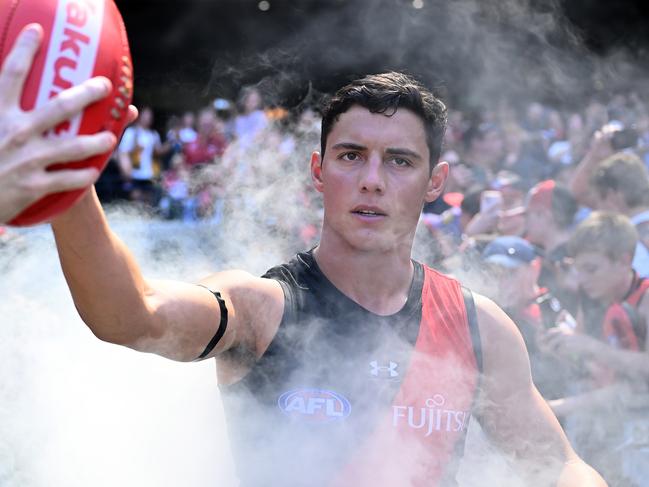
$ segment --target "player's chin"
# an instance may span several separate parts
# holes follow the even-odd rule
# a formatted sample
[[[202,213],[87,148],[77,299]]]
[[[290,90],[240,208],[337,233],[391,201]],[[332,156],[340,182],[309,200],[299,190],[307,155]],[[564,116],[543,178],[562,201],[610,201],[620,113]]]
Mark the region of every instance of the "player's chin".
[[[399,247],[398,240],[392,232],[364,229],[363,231],[357,232],[348,240],[351,245],[359,251],[368,252],[380,252],[382,253],[392,251]]]

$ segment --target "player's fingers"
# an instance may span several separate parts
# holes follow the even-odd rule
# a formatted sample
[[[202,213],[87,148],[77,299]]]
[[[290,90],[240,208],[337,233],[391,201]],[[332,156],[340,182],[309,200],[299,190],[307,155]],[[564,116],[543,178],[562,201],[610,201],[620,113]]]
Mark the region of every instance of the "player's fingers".
[[[62,122],[70,119],[77,115],[87,106],[105,97],[110,93],[112,86],[111,81],[104,77],[94,77],[80,84],[62,92],[50,100],[41,108],[30,113],[34,126],[35,132],[45,132]]]
[[[45,167],[55,163],[80,161],[93,156],[106,153],[113,149],[116,143],[116,137],[110,132],[104,132],[97,134],[84,136],[80,136],[70,139],[45,139],[38,149],[33,149],[30,155],[33,160],[38,162],[41,167]]]
[[[26,78],[31,68],[34,57],[40,45],[43,34],[42,26],[36,24],[30,24],[21,31],[13,47],[4,62],[0,74],[0,107],[3,109],[13,106],[18,106]]]
[[[88,169],[65,170],[53,171],[45,173],[43,180],[43,185],[41,189],[43,194],[79,189],[88,187],[95,183],[99,176],[100,172],[94,168],[86,168]]]

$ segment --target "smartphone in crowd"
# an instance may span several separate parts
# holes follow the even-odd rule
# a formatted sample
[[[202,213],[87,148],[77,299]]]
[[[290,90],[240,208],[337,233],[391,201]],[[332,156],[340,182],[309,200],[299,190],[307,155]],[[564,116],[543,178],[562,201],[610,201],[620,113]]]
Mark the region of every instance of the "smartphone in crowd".
[[[484,214],[489,213],[500,210],[503,204],[503,197],[501,191],[487,190],[481,193],[480,204],[480,213]]]

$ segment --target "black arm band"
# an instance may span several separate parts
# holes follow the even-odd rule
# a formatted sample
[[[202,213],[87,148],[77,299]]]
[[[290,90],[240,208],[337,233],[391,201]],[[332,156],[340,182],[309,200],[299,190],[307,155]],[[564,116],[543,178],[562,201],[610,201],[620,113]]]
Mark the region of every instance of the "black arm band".
[[[225,302],[219,293],[206,288],[214,295],[217,300],[219,304],[220,312],[220,322],[219,327],[215,335],[210,341],[205,349],[198,358],[193,361],[199,361],[205,358],[214,348],[224,335],[227,328],[228,318],[228,311]]]

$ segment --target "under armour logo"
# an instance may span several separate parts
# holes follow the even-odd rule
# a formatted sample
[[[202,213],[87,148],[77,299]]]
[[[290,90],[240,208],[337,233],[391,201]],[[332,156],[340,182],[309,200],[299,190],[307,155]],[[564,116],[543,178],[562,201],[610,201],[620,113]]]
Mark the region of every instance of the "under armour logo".
[[[395,378],[399,376],[399,374],[397,371],[398,363],[390,361],[388,365],[379,365],[378,361],[373,361],[369,364],[371,369],[370,372],[372,376],[377,377],[382,377]]]

